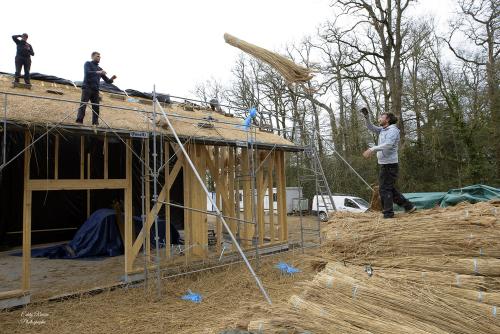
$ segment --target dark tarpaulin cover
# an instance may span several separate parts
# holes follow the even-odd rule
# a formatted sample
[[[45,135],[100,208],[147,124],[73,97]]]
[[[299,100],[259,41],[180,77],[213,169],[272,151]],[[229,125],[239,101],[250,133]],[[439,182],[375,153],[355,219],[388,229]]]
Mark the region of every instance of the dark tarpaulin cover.
[[[65,85],[81,87],[82,85],[82,81],[77,81],[73,82],[70,80],[51,75],[42,74],[40,73],[34,72],[30,74],[30,78],[34,80],[38,80],[47,82],[51,82]],[[119,88],[113,84],[109,84],[101,80],[100,83],[100,91],[119,94],[124,94],[124,91]],[[151,93],[142,92],[132,89],[126,89],[125,92],[130,96],[142,98],[152,100],[154,95]],[[159,102],[171,103],[170,95],[167,94],[157,93],[157,98]],[[0,72],[0,74],[7,75],[14,77],[14,74],[6,72]]]
[[[115,210],[109,209],[99,209],[93,213],[83,225],[79,228],[74,237],[69,243],[45,248],[32,250],[32,257],[41,257],[71,259],[98,256],[117,256],[123,254],[123,244],[118,227],[116,223],[116,214]]]
[[[101,80],[99,84],[99,90],[101,91],[118,94],[124,94],[124,92],[115,85],[113,84],[106,83],[106,82]],[[82,87],[83,82],[81,81],[75,81],[76,86],[78,87]]]
[[[32,257],[46,257],[54,259],[70,259],[94,257],[112,257],[124,254],[123,242],[116,221],[116,212],[112,209],[99,209],[93,213],[83,225],[77,231],[72,241],[66,244],[37,249],[32,250]],[[158,231],[160,246],[164,247],[166,238],[165,231],[165,220],[158,220]],[[170,231],[172,244],[182,244],[179,233],[170,223]],[[136,232],[140,232],[142,225],[142,221],[140,217],[133,217]],[[154,229],[151,229],[151,246],[155,246]]]
[[[30,78],[34,80],[38,80],[48,82],[72,86],[74,86],[74,84],[72,81],[62,78],[56,76],[43,74],[35,72],[34,73],[30,73]]]
[[[126,93],[130,96],[138,97],[147,99],[152,100],[153,98],[153,94],[151,93],[142,92],[132,89],[125,89]],[[156,93],[157,98],[159,102],[170,103],[171,103],[170,97],[168,94]]]
[[[106,82],[101,80],[100,83],[100,88],[99,86],[100,91],[115,93],[124,94],[122,90],[117,87],[116,85],[107,83]]]
[[[73,82],[70,80],[51,75],[42,74],[42,73],[41,73],[34,72],[30,73],[30,78],[34,80],[38,80],[42,81],[55,83],[65,85],[74,86]],[[14,77],[14,74],[6,72],[0,72],[0,74],[5,75],[9,75],[13,77]]]

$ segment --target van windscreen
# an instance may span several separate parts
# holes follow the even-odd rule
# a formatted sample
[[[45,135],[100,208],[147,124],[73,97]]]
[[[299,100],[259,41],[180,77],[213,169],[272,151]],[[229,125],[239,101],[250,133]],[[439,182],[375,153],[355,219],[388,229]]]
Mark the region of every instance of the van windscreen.
[[[367,201],[361,198],[353,198],[354,201],[360,205],[367,208],[371,205],[367,202]]]

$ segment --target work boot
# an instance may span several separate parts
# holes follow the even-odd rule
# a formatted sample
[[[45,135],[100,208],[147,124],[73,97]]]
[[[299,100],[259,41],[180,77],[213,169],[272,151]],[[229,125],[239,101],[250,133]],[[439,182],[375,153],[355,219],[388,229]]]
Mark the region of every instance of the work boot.
[[[417,209],[415,205],[412,205],[409,209],[405,209],[405,213],[410,214],[416,211],[416,209]]]

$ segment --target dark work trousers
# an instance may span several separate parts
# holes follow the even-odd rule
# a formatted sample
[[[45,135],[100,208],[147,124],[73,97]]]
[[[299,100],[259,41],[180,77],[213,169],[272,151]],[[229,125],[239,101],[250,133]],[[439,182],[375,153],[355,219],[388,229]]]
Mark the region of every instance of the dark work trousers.
[[[82,123],[85,116],[85,112],[88,100],[94,104],[91,106],[93,111],[92,116],[92,124],[98,125],[99,121],[99,90],[95,90],[86,88],[82,89],[81,103],[79,108],[77,118],[75,122]]]
[[[393,207],[393,203],[395,203],[402,207],[406,210],[410,210],[413,206],[411,202],[409,201],[396,189],[395,184],[397,179],[398,173],[398,164],[396,163],[394,164],[386,164],[380,165],[379,187],[380,197],[381,199],[384,217],[392,217],[394,214]]]
[[[24,80],[26,84],[30,84],[30,76],[31,58],[29,57],[16,56],[15,59],[15,69],[16,67],[15,76],[15,82],[19,82],[19,81],[21,70],[24,66]]]

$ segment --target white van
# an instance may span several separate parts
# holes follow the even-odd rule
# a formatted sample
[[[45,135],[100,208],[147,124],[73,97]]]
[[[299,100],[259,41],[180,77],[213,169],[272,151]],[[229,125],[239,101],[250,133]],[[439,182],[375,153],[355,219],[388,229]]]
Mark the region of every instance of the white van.
[[[336,211],[361,212],[367,211],[369,207],[369,203],[363,199],[358,197],[350,196],[332,196],[335,206]],[[315,195],[313,199],[311,209],[313,214],[318,214],[319,218],[323,221],[328,221],[328,213],[335,211],[332,205],[328,196]]]

